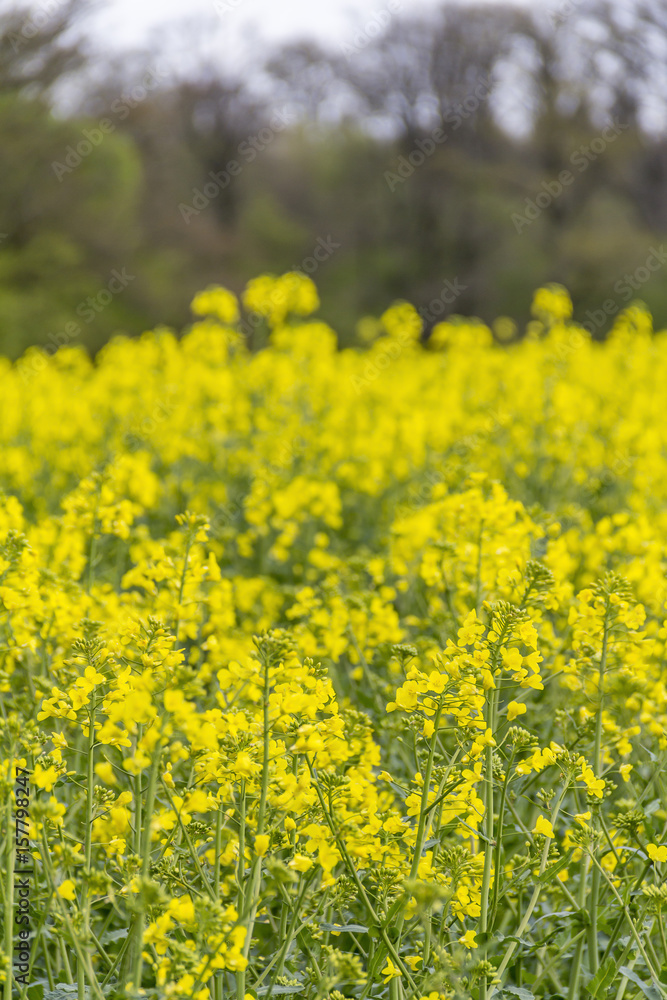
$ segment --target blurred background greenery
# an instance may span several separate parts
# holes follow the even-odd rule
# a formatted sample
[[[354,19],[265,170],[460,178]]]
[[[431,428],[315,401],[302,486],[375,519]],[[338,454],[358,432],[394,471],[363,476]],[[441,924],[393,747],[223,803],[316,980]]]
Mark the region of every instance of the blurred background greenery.
[[[293,41],[256,55],[256,64],[231,73],[210,60],[190,72],[172,70],[165,51],[136,52],[103,61],[87,45],[83,0],[43,0],[3,11],[0,24],[0,351],[15,357],[30,344],[83,342],[94,352],[117,330],[137,334],[157,324],[183,326],[193,292],[215,281],[239,291],[254,274],[300,268],[312,274],[320,289],[323,315],[350,344],[360,315],[381,312],[393,299],[406,298],[422,311],[427,327],[448,312],[526,320],[533,289],[549,280],[565,283],[575,299],[576,313],[599,335],[632,294],[645,300],[661,324],[667,324],[667,256],[661,257],[667,226],[667,134],[666,129],[667,7],[659,0],[618,4],[610,0],[554,0],[549,9],[497,4],[450,3],[426,13],[388,0],[341,45]]]

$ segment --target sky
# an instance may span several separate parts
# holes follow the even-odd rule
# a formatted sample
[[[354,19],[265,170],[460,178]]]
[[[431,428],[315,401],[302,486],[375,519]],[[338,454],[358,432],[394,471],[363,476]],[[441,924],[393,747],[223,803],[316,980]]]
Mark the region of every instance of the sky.
[[[223,34],[230,33],[239,37],[251,33],[266,41],[278,42],[304,35],[323,41],[342,44],[350,33],[367,25],[375,18],[393,16],[392,12],[398,12],[437,7],[440,0],[106,0],[102,13],[95,20],[109,42],[122,46],[144,42],[168,22],[176,24],[187,19],[196,19],[202,24],[207,20]]]
[[[165,34],[209,54],[216,53],[234,63],[257,48],[305,37],[342,49],[356,38],[371,37],[378,27],[397,15],[436,8],[443,0],[103,0],[98,13],[89,18],[89,29],[107,51],[112,48],[123,49],[151,45],[159,50]]]

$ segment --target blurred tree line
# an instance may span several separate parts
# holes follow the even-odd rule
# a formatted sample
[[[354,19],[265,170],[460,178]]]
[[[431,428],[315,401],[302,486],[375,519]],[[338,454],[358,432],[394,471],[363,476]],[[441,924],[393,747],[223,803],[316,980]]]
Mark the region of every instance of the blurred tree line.
[[[547,281],[562,281],[573,293],[578,315],[599,335],[631,297],[641,297],[667,324],[667,258],[660,243],[667,233],[667,9],[657,0],[640,0],[621,7],[610,0],[554,0],[554,6],[530,11],[510,5],[448,4],[428,16],[411,14],[390,0],[335,49],[297,42],[272,53],[240,77],[209,66],[190,76],[172,72],[166,53],[128,54],[126,61],[100,66],[76,28],[85,12],[81,0],[45,0],[0,14],[0,351],[15,355],[31,343],[83,342],[95,351],[118,329],[136,334],[160,322],[183,326],[194,291],[216,281],[238,290],[255,273],[299,268],[313,275],[320,289],[324,315],[349,343],[360,315],[379,312],[399,297],[418,306],[428,326],[449,312],[526,319],[533,289]]]

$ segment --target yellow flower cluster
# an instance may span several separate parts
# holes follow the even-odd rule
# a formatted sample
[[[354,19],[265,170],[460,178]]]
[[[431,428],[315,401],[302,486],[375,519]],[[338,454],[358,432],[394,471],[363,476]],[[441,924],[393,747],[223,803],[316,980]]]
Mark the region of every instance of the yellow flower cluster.
[[[180,338],[168,330],[111,341],[92,362],[79,347],[63,347],[25,384],[23,364],[0,361],[0,672],[3,808],[11,810],[11,762],[31,772],[30,855],[36,867],[34,968],[48,989],[76,981],[99,1000],[107,993],[202,1000],[290,993],[311,997],[449,998],[561,994],[625,989],[633,975],[659,995],[665,945],[661,913],[667,846],[667,801],[662,771],[667,755],[667,427],[662,419],[667,343],[639,305],[620,315],[606,344],[595,343],[571,319],[571,300],[557,285],[537,291],[528,337],[501,347],[484,323],[454,319],[438,325],[424,344],[420,315],[406,302],[360,324],[361,346],[338,351],[334,331],[311,316],[319,302],[311,280],[295,273],[252,280],[241,298],[214,286],[195,297],[196,322]]]

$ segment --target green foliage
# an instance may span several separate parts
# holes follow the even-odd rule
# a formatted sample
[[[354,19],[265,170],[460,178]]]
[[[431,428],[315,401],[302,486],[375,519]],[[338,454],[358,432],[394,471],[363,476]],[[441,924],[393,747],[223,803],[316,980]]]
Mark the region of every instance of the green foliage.
[[[343,345],[354,343],[359,315],[379,315],[393,299],[413,301],[429,329],[446,315],[511,316],[525,326],[532,289],[554,280],[571,288],[580,319],[599,337],[632,298],[643,298],[661,324],[667,313],[667,282],[644,264],[667,230],[662,173],[663,137],[643,130],[649,79],[646,36],[665,39],[665,28],[651,5],[642,5],[634,34],[619,29],[612,0],[575,4],[554,25],[500,3],[480,17],[474,6],[448,6],[424,19],[411,12],[390,19],[383,33],[341,56],[310,45],[288,45],[237,79],[211,76],[174,80],[164,72],[137,102],[126,98],[159,60],[150,52],[94,75],[74,31],[85,8],[79,0],[70,0],[38,31],[24,37],[25,12],[0,15],[0,169],[0,350],[15,357],[30,343],[59,345],[68,324],[79,323],[76,339],[96,351],[117,329],[137,334],[161,320],[178,329],[188,321],[188,303],[198,288],[218,282],[239,291],[252,273],[300,268],[317,278],[325,319],[335,325]],[[121,294],[81,323],[80,306],[106,288],[114,267],[135,275]],[[561,68],[578,45],[586,18],[597,25],[601,58],[597,64],[586,50],[566,81]],[[534,52],[535,66],[522,69],[521,93],[505,81],[515,46]],[[111,127],[75,167],[78,147],[104,120]],[[271,96],[261,101],[252,82],[261,69],[272,83]],[[336,245],[332,253],[316,256],[320,241]],[[620,68],[613,76],[603,67],[602,55]],[[59,86],[69,95],[66,114]]]

